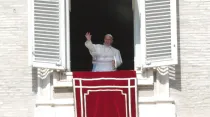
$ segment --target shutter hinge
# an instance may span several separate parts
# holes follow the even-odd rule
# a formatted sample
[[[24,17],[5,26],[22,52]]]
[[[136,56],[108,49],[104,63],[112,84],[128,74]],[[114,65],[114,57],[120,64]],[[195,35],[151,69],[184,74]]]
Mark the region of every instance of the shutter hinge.
[[[143,74],[144,74],[145,70],[146,69],[142,66],[141,66],[137,67],[137,69],[138,73]]]
[[[62,64],[61,59],[59,59],[59,60],[56,64],[56,66],[61,66]]]
[[[151,62],[150,61],[146,61],[145,64],[147,65],[151,65]]]
[[[35,56],[35,53],[34,46],[32,46],[32,55]]]
[[[35,52],[33,50],[32,55],[36,56],[35,55]]]

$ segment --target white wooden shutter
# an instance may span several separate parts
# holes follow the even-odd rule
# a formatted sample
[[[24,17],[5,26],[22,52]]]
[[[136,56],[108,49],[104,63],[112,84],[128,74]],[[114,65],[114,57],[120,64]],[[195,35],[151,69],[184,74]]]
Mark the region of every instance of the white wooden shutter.
[[[177,43],[176,12],[176,0],[140,0],[141,24],[141,29],[142,55],[143,59],[142,64],[143,67],[155,67],[160,66],[177,64]]]
[[[32,44],[29,46],[32,46],[31,52],[32,58],[31,56],[32,61],[32,63],[31,61],[33,67],[47,68],[56,69],[66,69],[66,46],[65,42],[66,40],[65,13],[65,8],[66,8],[65,4],[65,0],[32,0],[31,5],[31,10],[33,15],[31,15],[31,23],[29,24],[31,29],[30,30],[29,39],[30,37]]]

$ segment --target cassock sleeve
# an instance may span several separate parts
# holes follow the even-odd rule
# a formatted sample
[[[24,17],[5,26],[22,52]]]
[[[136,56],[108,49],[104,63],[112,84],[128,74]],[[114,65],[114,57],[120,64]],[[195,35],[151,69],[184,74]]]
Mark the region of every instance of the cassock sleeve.
[[[93,58],[95,57],[96,53],[96,45],[92,43],[92,41],[91,40],[87,40],[85,43],[85,45],[88,49]]]
[[[121,55],[119,50],[117,50],[115,56],[115,66],[116,68],[120,66],[122,64],[122,60]]]
[[[87,40],[85,43],[85,46],[90,50],[88,51],[94,52],[95,50],[94,44],[93,44],[91,40]]]

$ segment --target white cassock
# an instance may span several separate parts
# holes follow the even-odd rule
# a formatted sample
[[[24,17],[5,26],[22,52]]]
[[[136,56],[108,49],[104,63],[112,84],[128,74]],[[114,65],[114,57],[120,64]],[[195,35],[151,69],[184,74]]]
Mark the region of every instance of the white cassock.
[[[111,71],[115,71],[117,67],[118,67],[122,64],[122,60],[121,55],[119,50],[111,46],[108,46],[100,44],[93,44],[91,40],[87,40],[85,43],[85,45],[89,50],[89,51],[93,58],[93,67],[92,71],[94,72]],[[115,65],[113,66],[112,62],[113,60],[115,61]]]

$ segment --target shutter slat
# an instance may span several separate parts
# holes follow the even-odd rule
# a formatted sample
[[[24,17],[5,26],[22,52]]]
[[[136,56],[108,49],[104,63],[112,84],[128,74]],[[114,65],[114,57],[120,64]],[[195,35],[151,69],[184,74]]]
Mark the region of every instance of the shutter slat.
[[[39,33],[35,32],[35,35],[44,36],[50,36],[48,37],[52,36],[52,35],[53,34],[43,33]],[[59,36],[58,32],[57,34],[54,34],[53,36]]]
[[[171,28],[170,23],[167,22],[163,23],[159,23],[159,25],[155,25],[155,23],[153,24],[149,22],[147,28],[146,26],[146,31],[149,30],[155,30],[159,29],[160,30],[162,28]],[[161,27],[161,28],[160,29],[160,27]]]
[[[52,29],[40,28],[40,27],[35,29],[38,31],[45,31],[56,32],[60,30],[58,29]]]
[[[54,51],[43,51],[41,52],[35,52],[35,54],[45,54],[46,52],[51,54],[51,53],[59,55],[58,54],[60,53],[57,51],[58,52]]]
[[[170,45],[166,46],[162,45],[163,46],[152,46],[148,47],[147,45],[147,50],[152,49],[150,50],[155,49],[153,50],[157,49],[164,48],[170,49],[171,45],[169,46]]]
[[[41,13],[54,14],[59,14],[59,12],[57,11],[52,11],[39,9],[35,9],[35,13]]]
[[[39,17],[35,17],[35,20],[40,20],[53,21],[59,21],[59,19],[57,18],[51,18]]]
[[[170,35],[170,32],[165,32],[161,33],[153,34],[153,33],[145,35],[148,37],[152,37],[164,35]]]
[[[56,20],[60,20],[56,17],[50,17],[46,16],[48,17],[42,16],[43,17],[37,16],[36,15],[35,20],[44,19]]]
[[[171,54],[171,52],[167,52],[167,51],[163,53],[162,52],[160,53],[157,52],[152,54],[147,54],[147,57],[151,57],[162,56],[166,56],[164,55],[170,56]]]
[[[55,41],[58,37],[59,39],[59,36],[45,35],[37,34],[34,35],[36,36],[35,39],[38,38],[42,39],[40,38],[49,39],[55,39]]]
[[[45,4],[43,3],[50,4],[59,4],[59,1],[57,0],[35,0],[34,3],[42,3]]]
[[[57,16],[53,14],[54,15],[48,14],[35,13],[36,17],[40,17],[53,18],[58,18],[58,16]]]
[[[54,32],[50,31],[35,31],[36,34],[40,34],[47,35],[45,34],[50,35],[59,35],[59,32],[58,31]]]
[[[59,43],[59,41],[58,40],[54,40],[46,39],[48,40],[43,39],[39,40],[40,39],[36,39],[35,43]]]
[[[150,31],[157,30],[164,30],[162,28],[156,27],[152,27],[150,28],[146,28],[147,31],[149,31],[152,30]],[[165,26],[163,27],[167,29],[171,27],[170,25],[169,26]]]
[[[147,15],[148,16],[154,15],[158,13],[160,15],[166,15],[168,13],[166,12],[161,10],[162,11],[157,12],[157,11],[152,12],[148,12]],[[169,13],[171,12],[169,11],[167,12]]]
[[[147,30],[147,33],[152,33],[150,34],[158,33],[167,32],[167,31],[171,29],[169,28],[163,28],[165,29],[152,30]]]
[[[60,47],[55,45],[50,44],[46,45],[48,44],[35,44],[36,47],[45,48],[50,48],[48,49],[52,48],[51,49]],[[36,50],[35,49],[35,51],[36,51]],[[47,53],[46,52],[46,54],[47,54]]]
[[[33,7],[36,9],[49,11],[56,11],[60,9],[57,8],[46,7],[42,8],[44,7],[35,7],[37,6]]]
[[[147,40],[147,43],[150,43],[155,42],[153,43],[157,42],[168,41],[169,39],[170,38],[162,39],[163,38],[159,39],[156,38],[155,40],[149,39],[151,40]]]
[[[160,5],[164,3],[169,3],[167,4],[171,3],[167,0],[163,0],[155,1],[149,2],[151,1],[147,0],[145,4],[149,5],[152,4],[150,5],[156,4],[160,4]]]
[[[170,18],[170,15],[166,14],[162,14],[164,15],[157,15],[159,16],[153,15],[154,16],[149,16],[146,18],[147,20],[154,19],[169,18]]]
[[[35,55],[38,57],[44,57],[48,58],[48,57],[52,58],[56,58],[59,59],[59,57],[57,56],[53,56],[55,55],[57,54],[53,53],[54,55],[53,55],[49,53],[48,55],[45,53],[42,54],[40,53],[35,52]],[[58,53],[57,55],[59,55]]]
[[[35,44],[46,45],[52,44],[53,45],[58,45],[60,43],[58,42],[54,41],[56,42],[52,41],[35,41]]]
[[[43,28],[43,27],[46,28],[44,27],[50,28],[54,28],[58,29],[60,27],[56,25],[52,25],[40,24],[34,24],[36,25],[35,29],[40,27]]]
[[[162,7],[164,8],[159,9],[161,8],[156,9],[146,10],[146,13],[155,12],[161,12],[165,10],[168,11],[170,11],[170,9],[166,7],[167,8]]]
[[[36,16],[42,17],[46,17],[57,18],[58,15],[56,14],[49,14],[39,13],[35,13]]]
[[[43,37],[39,37],[37,34],[37,37],[35,38],[38,42],[39,40],[46,41],[60,41],[55,39],[57,38],[49,37],[47,38]]]
[[[58,8],[59,7],[58,4],[44,4],[36,3],[33,5],[41,7],[54,8]]]
[[[155,35],[168,34],[172,33],[170,32],[166,29],[165,28],[165,32],[159,31],[148,31],[146,32],[151,34],[148,36]]]
[[[171,43],[171,41],[169,40],[166,41],[157,43],[152,42],[148,43],[150,42],[147,42],[147,47],[153,46],[156,45],[154,46],[162,45],[166,45],[167,43],[167,45]]]
[[[38,51],[47,51],[45,52],[49,51],[53,52],[54,51],[60,52],[59,51],[58,49],[51,48],[47,48],[47,49],[44,47],[36,47],[34,48]]]
[[[60,13],[57,11],[50,11],[40,10],[42,9],[38,10],[40,9],[35,9],[34,13],[36,14],[47,15],[54,15],[56,16]]]
[[[155,19],[147,20],[147,24],[148,23],[161,22],[166,22],[164,21],[169,22],[170,22],[170,19],[168,18],[163,18],[161,19]]]
[[[34,24],[38,26],[36,27],[35,28],[35,29],[41,27],[41,28],[46,27],[44,28],[56,27],[54,26],[59,24],[53,23],[36,23]]]
[[[159,22],[155,21],[151,22],[152,23],[148,22],[148,25],[154,25],[152,26],[156,25],[160,25],[165,23],[166,21]],[[166,24],[166,28],[169,28],[170,28],[170,25],[168,25],[168,27],[167,26]],[[163,29],[158,29],[161,30]],[[148,28],[148,30],[149,30],[149,29]],[[155,28],[155,30],[156,30],[156,29]]]
[[[171,35],[158,35],[160,36],[147,37],[148,40],[150,40],[154,39],[155,41],[155,39],[166,38],[164,39],[169,38],[170,38]]]
[[[171,50],[167,48],[166,49],[162,48],[164,49],[153,50],[155,49],[149,50],[148,48],[147,52],[149,53],[160,52],[165,51],[169,51],[167,52],[171,51]]]
[[[59,21],[54,21],[56,20],[52,21],[54,20],[36,20],[35,23],[50,23],[59,24]]]

